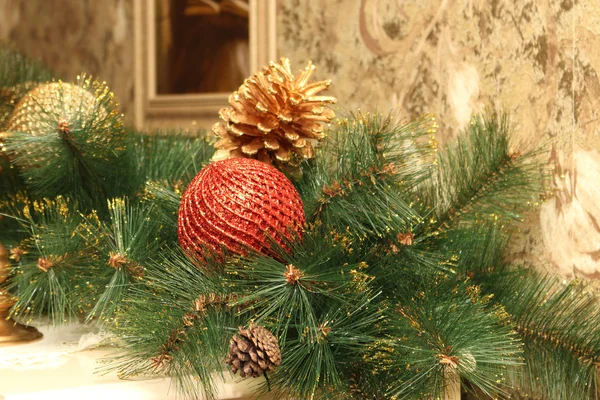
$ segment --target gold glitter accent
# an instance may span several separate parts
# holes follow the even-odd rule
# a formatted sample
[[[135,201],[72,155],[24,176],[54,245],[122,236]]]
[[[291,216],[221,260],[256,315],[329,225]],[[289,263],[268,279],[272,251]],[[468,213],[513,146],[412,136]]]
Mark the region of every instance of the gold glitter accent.
[[[47,257],[40,257],[38,260],[37,264],[37,268],[46,273],[52,268],[65,259],[65,257],[63,256],[51,256]]]
[[[123,255],[117,252],[110,252],[109,255],[108,265],[117,270],[124,268],[135,278],[142,278],[144,275],[144,267],[141,265],[128,259]]]
[[[17,248],[12,248],[10,251],[10,259],[11,259],[18,263],[23,255],[27,253],[22,249],[19,247],[15,247]]]
[[[440,364],[451,368],[456,369],[458,366],[459,362],[459,358],[456,356],[449,356],[445,354],[440,354],[436,357],[440,360]]]
[[[297,284],[300,279],[304,276],[303,272],[298,269],[298,268],[291,264],[290,264],[286,266],[286,270],[283,274],[288,284],[293,285]]]
[[[410,231],[403,233],[398,233],[397,238],[398,242],[406,246],[410,246],[413,244],[414,234]]]

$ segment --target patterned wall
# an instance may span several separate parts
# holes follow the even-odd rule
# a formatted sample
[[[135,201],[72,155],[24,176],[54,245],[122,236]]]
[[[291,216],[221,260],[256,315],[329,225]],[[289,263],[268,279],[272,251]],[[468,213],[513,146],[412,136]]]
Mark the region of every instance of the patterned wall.
[[[514,145],[527,150],[545,146],[544,161],[556,166],[557,197],[547,201],[528,223],[513,245],[514,257],[558,271],[566,276],[600,277],[600,95],[600,2],[596,0],[331,0],[280,0],[278,6],[278,51],[299,66],[310,59],[319,67],[318,76],[333,78],[332,92],[344,109],[401,109],[410,117],[429,112],[436,114],[440,125],[438,138],[441,142],[455,136],[472,114],[488,107],[510,110],[516,126]]]
[[[277,33],[279,54],[289,57],[298,69],[310,58],[318,67],[318,78],[333,77],[332,95],[337,96],[342,109],[401,109],[409,117],[425,112],[436,113],[440,126],[438,137],[442,142],[456,135],[472,113],[491,107],[508,109],[517,127],[514,143],[528,149],[545,146],[544,160],[555,167],[556,196],[545,203],[530,219],[514,244],[514,257],[572,276],[600,278],[600,90],[600,2],[595,0],[278,0]],[[121,101],[126,116],[133,112],[133,0],[0,0],[0,37],[12,40],[26,53],[42,59],[68,80],[84,70],[105,79]]]
[[[0,39],[7,39],[15,43],[20,50],[33,57],[41,59],[66,81],[73,81],[78,74],[85,72],[106,81],[122,105],[123,111],[127,116],[133,109],[133,89],[134,85],[133,62],[133,0],[0,0]]]

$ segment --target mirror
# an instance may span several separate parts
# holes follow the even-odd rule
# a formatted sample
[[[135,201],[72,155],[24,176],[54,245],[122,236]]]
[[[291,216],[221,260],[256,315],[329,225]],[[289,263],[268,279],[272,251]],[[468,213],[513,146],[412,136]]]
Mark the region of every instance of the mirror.
[[[156,94],[214,93],[219,92],[231,92],[237,89],[250,74],[249,21],[250,9],[249,0],[155,0],[156,14]]]
[[[135,126],[139,129],[161,127],[210,128],[217,118],[219,109],[227,105],[228,96],[239,87],[247,77],[270,61],[276,59],[276,0],[134,0],[135,64]]]

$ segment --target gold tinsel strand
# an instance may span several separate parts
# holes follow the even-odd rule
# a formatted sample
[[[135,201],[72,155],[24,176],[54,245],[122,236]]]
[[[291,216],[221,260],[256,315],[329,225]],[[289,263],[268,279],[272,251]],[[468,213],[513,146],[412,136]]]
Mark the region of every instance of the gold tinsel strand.
[[[230,107],[221,109],[219,115],[223,122],[216,123],[211,130],[220,138],[215,145],[216,151],[213,161],[239,157],[254,158],[269,163],[275,162],[294,165],[298,160],[314,157],[313,144],[325,138],[323,123],[329,123],[336,114],[325,105],[336,103],[336,98],[316,95],[330,86],[331,80],[308,83],[316,67],[310,62],[297,76],[293,76],[288,58],[282,58],[280,63],[271,62],[268,67],[248,78],[238,90],[229,97]]]

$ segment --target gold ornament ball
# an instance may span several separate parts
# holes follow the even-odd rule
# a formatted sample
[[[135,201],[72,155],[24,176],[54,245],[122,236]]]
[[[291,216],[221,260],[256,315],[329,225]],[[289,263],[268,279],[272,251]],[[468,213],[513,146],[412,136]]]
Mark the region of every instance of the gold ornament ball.
[[[22,97],[41,83],[35,82],[22,82],[24,83],[17,84],[11,87],[4,87],[0,88],[0,130],[4,131],[16,105]]]
[[[39,85],[22,97],[15,106],[7,124],[6,131],[11,135],[15,133],[30,135],[35,137],[48,136],[58,137],[70,143],[77,143],[85,147],[86,156],[93,158],[109,149],[114,152],[122,151],[124,134],[122,118],[113,94],[104,83],[94,81],[84,75],[78,78],[75,84],[59,81]],[[43,144],[33,142],[24,148],[15,151],[15,155],[23,156],[35,153],[44,154]],[[44,162],[45,156],[36,160],[19,157],[19,167],[34,167]]]
[[[76,118],[84,120],[90,114],[97,111],[101,114],[94,117],[103,120],[106,116],[106,109],[97,106],[97,101],[93,93],[86,89],[86,87],[63,82],[54,82],[41,85],[30,91],[17,103],[7,125],[7,132],[26,132],[34,136],[38,136],[56,133],[56,129],[59,122],[63,121],[69,124]],[[57,126],[48,126],[49,120],[55,120]]]

